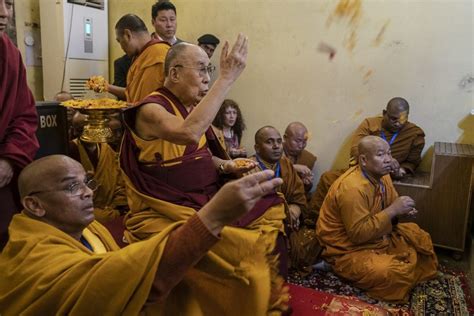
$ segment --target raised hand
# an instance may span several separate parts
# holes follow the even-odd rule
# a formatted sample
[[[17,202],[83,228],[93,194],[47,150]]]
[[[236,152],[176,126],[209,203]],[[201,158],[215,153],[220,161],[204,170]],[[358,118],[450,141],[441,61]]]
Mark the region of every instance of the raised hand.
[[[247,56],[248,50],[248,38],[241,33],[239,33],[238,37],[232,48],[229,53],[229,43],[226,41],[222,49],[220,60],[220,78],[227,80],[232,83],[238,78],[244,69],[246,65]]]
[[[260,198],[274,191],[274,189],[283,183],[282,178],[273,178],[274,174],[273,170],[266,170],[249,175],[237,180],[225,184],[217,193],[198,213],[201,220],[212,233],[217,234],[221,231],[224,226],[232,223],[248,212]]]

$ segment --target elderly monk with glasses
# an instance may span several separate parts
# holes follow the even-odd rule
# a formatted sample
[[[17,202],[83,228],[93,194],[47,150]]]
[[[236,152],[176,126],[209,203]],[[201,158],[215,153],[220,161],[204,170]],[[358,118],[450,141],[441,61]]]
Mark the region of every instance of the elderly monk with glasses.
[[[125,236],[128,242],[132,243],[165,233],[176,223],[185,220],[202,211],[202,207],[213,197],[225,181],[232,177],[237,177],[255,167],[255,162],[242,158],[231,161],[210,126],[231,87],[245,68],[247,56],[247,38],[240,33],[232,48],[227,41],[223,46],[220,59],[219,76],[209,89],[209,58],[203,49],[196,45],[182,42],[171,47],[165,60],[165,85],[135,106],[124,112],[125,131],[120,154],[120,166],[123,172],[130,209],[125,219]],[[226,301],[246,301],[243,294],[259,298],[260,285],[269,283],[257,281],[264,275],[275,281],[279,278],[273,272],[278,264],[276,257],[272,255],[277,243],[277,236],[284,232],[285,213],[283,199],[274,191],[265,195],[248,214],[222,231],[220,241],[204,258],[210,264],[196,267],[196,272],[186,279],[186,288],[192,289],[188,294],[200,309],[207,310],[207,315],[222,315],[237,314],[237,310],[229,310]],[[255,259],[262,256],[273,258],[264,265],[256,264]],[[265,302],[258,300],[247,301],[249,305],[259,305]],[[208,277],[218,270],[219,278]],[[248,310],[240,314],[256,315]],[[201,288],[202,281],[207,284],[206,288]],[[248,305],[240,305],[246,309]]]
[[[98,187],[96,181],[88,176],[80,163],[66,156],[54,155],[36,160],[23,170],[19,178],[19,188],[24,209],[21,214],[15,215],[10,226],[10,239],[0,257],[0,311],[5,315],[136,315],[142,314],[161,315],[237,315],[240,311],[245,315],[263,315],[273,308],[271,301],[272,294],[269,275],[261,275],[258,280],[259,293],[247,293],[245,283],[233,291],[227,283],[226,290],[246,300],[225,300],[221,309],[208,305],[200,307],[192,293],[198,289],[187,287],[187,280],[197,273],[195,266],[210,266],[212,271],[200,285],[199,293],[212,286],[212,278],[218,278],[225,284],[228,277],[210,261],[203,258],[209,250],[215,248],[222,237],[224,227],[245,215],[261,197],[282,184],[282,179],[273,178],[273,171],[260,172],[226,184],[201,210],[188,218],[170,225],[167,230],[144,241],[119,249],[106,229],[94,220],[93,191]],[[250,248],[247,255],[251,256],[255,265],[265,265],[268,259],[252,252]],[[224,296],[217,292],[213,296]]]

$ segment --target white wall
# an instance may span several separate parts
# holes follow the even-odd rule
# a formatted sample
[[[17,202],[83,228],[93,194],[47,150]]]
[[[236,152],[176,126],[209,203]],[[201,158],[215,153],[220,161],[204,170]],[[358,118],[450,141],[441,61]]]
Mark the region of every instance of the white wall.
[[[229,95],[241,105],[248,127],[244,135],[244,146],[252,148],[254,131],[265,124],[272,124],[282,132],[289,121],[300,120],[311,130],[312,138],[307,148],[318,156],[318,175],[324,170],[346,166],[348,159],[348,143],[352,132],[364,117],[379,114],[392,96],[404,96],[411,105],[410,120],[421,126],[426,132],[427,149],[436,141],[460,141],[474,143],[474,120],[468,116],[473,104],[474,69],[473,64],[473,2],[469,0],[379,0],[351,1],[355,9],[360,4],[358,18],[352,22],[344,13],[351,14],[351,10],[342,11],[342,17],[334,16],[335,7],[342,1],[304,0],[174,0],[178,10],[178,37],[192,42],[203,33],[213,33],[221,39],[234,40],[238,31],[250,36],[250,49],[247,68]],[[333,60],[329,60],[328,55],[318,52],[319,42],[324,42],[336,48],[337,52]],[[351,43],[355,44],[352,50],[346,46]],[[429,159],[424,159],[425,166],[429,164]],[[218,54],[214,58],[214,63],[218,62]]]

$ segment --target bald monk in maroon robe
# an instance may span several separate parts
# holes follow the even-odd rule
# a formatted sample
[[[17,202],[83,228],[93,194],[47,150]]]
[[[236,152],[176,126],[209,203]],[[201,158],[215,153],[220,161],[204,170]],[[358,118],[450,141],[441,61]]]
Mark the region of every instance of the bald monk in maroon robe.
[[[35,135],[38,119],[33,96],[27,85],[26,71],[19,51],[8,37],[6,33],[6,26],[13,10],[12,4],[4,0],[0,0],[0,250],[2,250],[8,239],[7,229],[13,215],[20,210],[19,196],[16,188],[17,177],[22,168],[32,161],[39,146]]]

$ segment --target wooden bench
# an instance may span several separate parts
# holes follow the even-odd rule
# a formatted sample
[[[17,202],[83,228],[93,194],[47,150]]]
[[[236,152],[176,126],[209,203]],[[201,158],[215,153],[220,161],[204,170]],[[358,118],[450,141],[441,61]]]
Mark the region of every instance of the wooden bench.
[[[460,252],[464,252],[469,220],[474,154],[474,145],[453,143],[435,142],[431,173],[418,173],[401,181],[393,181],[399,195],[411,196],[415,201],[418,214],[414,221],[422,228],[431,234],[432,240],[435,246],[446,248]]]

